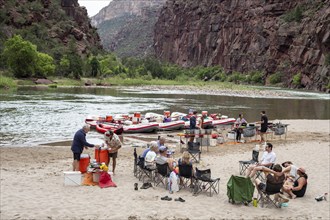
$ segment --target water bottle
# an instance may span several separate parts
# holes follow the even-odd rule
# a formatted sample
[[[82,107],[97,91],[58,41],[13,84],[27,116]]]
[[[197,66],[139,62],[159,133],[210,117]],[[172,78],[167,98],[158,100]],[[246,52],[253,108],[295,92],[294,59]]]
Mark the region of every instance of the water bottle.
[[[253,198],[253,205],[254,207],[258,207],[258,202],[257,198]]]
[[[324,201],[328,200],[326,199],[327,193],[323,194],[325,195],[320,195],[316,197],[315,196],[315,200],[319,202],[320,201],[326,200]]]
[[[257,146],[256,144],[254,150],[257,151],[259,151],[260,145],[257,144]]]

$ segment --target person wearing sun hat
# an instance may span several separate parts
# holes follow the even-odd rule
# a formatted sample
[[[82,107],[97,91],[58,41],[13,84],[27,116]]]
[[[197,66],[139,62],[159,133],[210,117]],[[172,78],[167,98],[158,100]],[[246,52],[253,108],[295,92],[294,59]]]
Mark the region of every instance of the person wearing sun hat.
[[[116,159],[118,155],[118,150],[121,148],[122,144],[118,136],[111,130],[109,130],[104,133],[104,137],[106,145],[108,148],[109,161],[107,165],[109,168],[110,162],[110,158],[112,158],[113,159],[112,164],[112,171],[114,175],[115,173],[116,163]]]
[[[292,199],[295,199],[297,197],[303,197],[305,194],[307,187],[307,181],[308,177],[306,173],[306,170],[302,167],[300,167],[297,171],[297,173],[299,176],[297,180],[296,179],[293,186],[285,186],[284,185],[283,190],[290,195]]]

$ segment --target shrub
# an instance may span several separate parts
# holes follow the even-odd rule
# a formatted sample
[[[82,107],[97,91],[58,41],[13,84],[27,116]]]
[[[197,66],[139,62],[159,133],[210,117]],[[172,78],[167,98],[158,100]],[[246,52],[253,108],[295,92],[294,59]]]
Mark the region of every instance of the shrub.
[[[330,66],[330,54],[327,54],[325,57],[325,64],[326,66]]]
[[[301,86],[301,77],[302,79],[301,73],[297,73],[297,74],[293,76],[293,83],[292,81],[293,85],[299,86],[300,84]]]
[[[289,22],[295,21],[296,22],[300,22],[303,17],[303,10],[302,6],[299,5],[297,6],[292,10],[287,13],[283,16],[284,21]]]
[[[15,82],[12,78],[8,77],[7,77],[0,75],[0,89],[9,88],[11,88],[16,87],[16,83]]]
[[[262,80],[263,74],[264,73],[258,72],[255,72],[251,73],[251,81],[254,83],[263,83],[263,78]]]
[[[281,81],[282,76],[282,73],[277,73],[270,75],[269,80],[269,82],[272,84],[276,84],[281,82],[282,80]]]

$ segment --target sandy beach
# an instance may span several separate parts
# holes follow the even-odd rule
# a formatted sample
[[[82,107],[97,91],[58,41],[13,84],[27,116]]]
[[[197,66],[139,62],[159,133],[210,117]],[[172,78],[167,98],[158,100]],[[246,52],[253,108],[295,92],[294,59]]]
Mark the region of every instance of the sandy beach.
[[[227,191],[227,182],[232,175],[239,175],[238,161],[251,159],[251,152],[256,143],[251,141],[243,144],[233,144],[229,142],[209,148],[209,152],[203,151],[201,164],[193,164],[200,168],[211,168],[213,177],[220,177],[220,194],[210,197],[203,193],[197,196],[193,196],[189,189],[183,189],[176,193],[170,194],[161,186],[154,187],[147,189],[140,189],[142,183],[133,174],[133,144],[141,146],[153,139],[157,139],[157,134],[142,136],[138,139],[124,136],[124,145],[118,154],[116,175],[111,176],[118,187],[102,188],[95,186],[64,186],[64,171],[72,171],[72,154],[68,143],[57,144],[29,147],[0,147],[0,178],[1,183],[0,200],[0,219],[142,219],[239,219],[330,219],[329,196],[327,201],[317,202],[314,198],[320,194],[329,193],[330,179],[329,171],[330,159],[329,137],[330,129],[330,120],[281,120],[281,122],[289,124],[286,140],[282,137],[276,136],[267,139],[274,145],[273,149],[277,156],[277,162],[281,163],[288,160],[292,161],[297,165],[305,168],[309,177],[307,191],[305,197],[288,201],[288,207],[277,208],[253,207],[251,203],[247,206],[239,204],[234,205],[228,202]],[[168,146],[176,150],[175,158],[181,157],[178,147],[179,138],[174,131],[173,137],[168,137]],[[164,201],[160,198],[167,195],[172,198],[172,201]],[[94,156],[94,149],[88,149],[83,152]],[[134,191],[134,183],[139,183],[139,190]],[[185,202],[173,201],[179,197],[183,198]],[[138,146],[137,150],[140,154],[144,149]]]

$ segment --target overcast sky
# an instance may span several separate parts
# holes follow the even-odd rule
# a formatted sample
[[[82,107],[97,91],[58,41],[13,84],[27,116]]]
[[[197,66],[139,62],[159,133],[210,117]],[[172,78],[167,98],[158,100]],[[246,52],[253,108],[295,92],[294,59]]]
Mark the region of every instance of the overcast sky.
[[[87,10],[89,17],[91,17],[98,13],[101,9],[108,5],[113,0],[78,0],[79,5],[81,6],[85,6]]]

